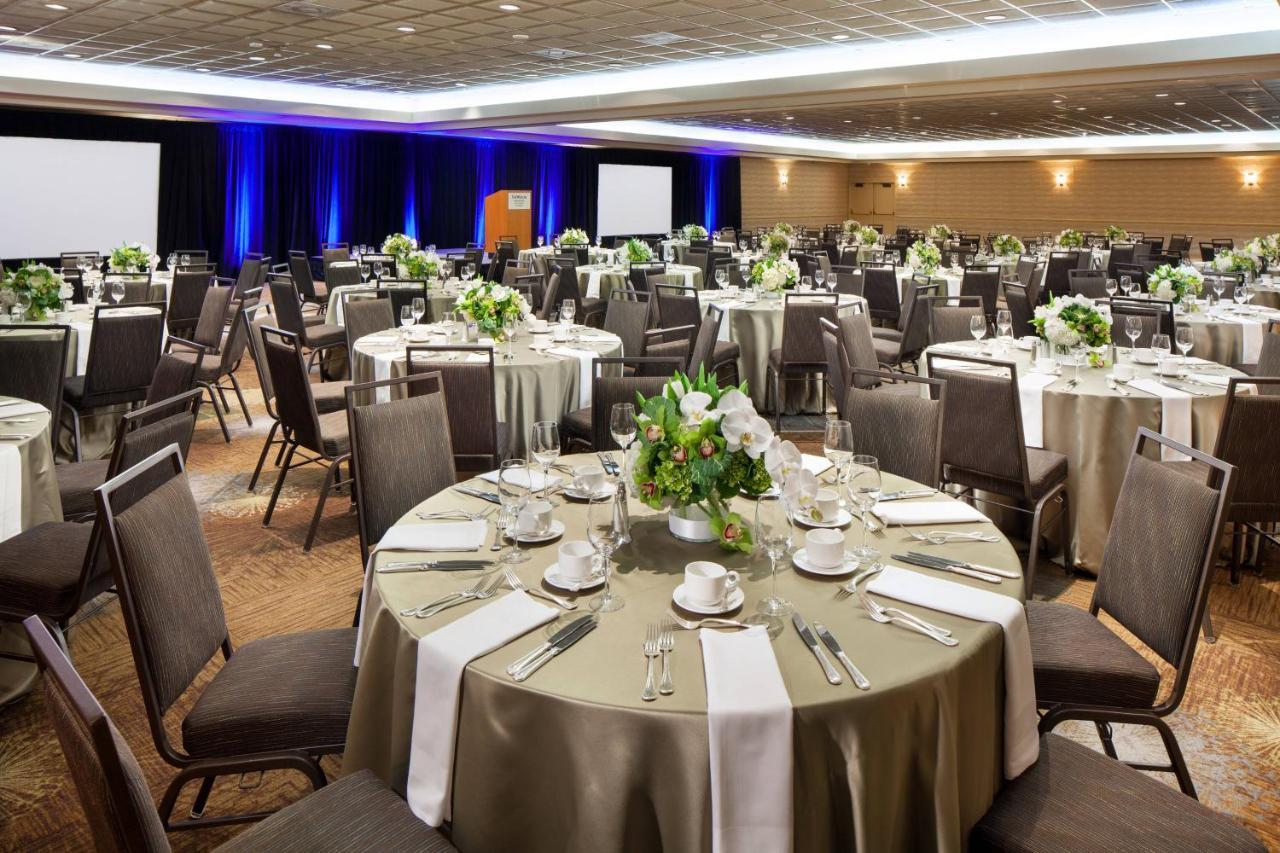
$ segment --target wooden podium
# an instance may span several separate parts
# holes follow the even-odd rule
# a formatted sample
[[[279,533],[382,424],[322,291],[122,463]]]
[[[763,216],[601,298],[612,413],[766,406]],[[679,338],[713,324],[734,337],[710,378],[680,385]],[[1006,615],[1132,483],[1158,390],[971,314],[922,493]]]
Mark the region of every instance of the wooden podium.
[[[519,249],[531,248],[532,194],[531,190],[500,190],[485,197],[485,214],[484,243],[486,252],[494,252],[496,242],[502,235],[513,235],[517,237]]]

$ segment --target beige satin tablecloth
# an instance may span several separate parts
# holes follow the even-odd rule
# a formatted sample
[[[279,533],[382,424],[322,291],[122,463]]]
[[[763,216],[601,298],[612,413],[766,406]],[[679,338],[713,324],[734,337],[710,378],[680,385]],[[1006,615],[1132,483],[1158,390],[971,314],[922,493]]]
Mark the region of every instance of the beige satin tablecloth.
[[[603,615],[596,631],[520,685],[505,675],[504,667],[546,638],[540,629],[468,664],[462,679],[453,791],[453,842],[468,853],[552,853],[644,851],[700,853],[711,849],[709,757],[705,683],[697,632],[678,631],[671,659],[675,693],[648,704],[639,699],[645,671],[641,647],[646,623],[661,620],[687,561],[713,559],[743,573],[745,617],[769,591],[766,560],[674,540],[665,517],[631,501],[633,542],[618,555],[613,586],[627,600],[623,610]],[[1004,690],[1001,628],[919,608],[903,606],[953,631],[960,645],[950,649],[917,634],[874,622],[854,602],[833,598],[835,581],[784,569],[777,587],[809,621],[827,624],[873,687],[864,693],[848,683],[832,688],[790,623],[772,645],[794,709],[795,850],[799,853],[898,850],[959,851],[1001,784]],[[464,604],[430,619],[400,618],[397,611],[474,583],[475,572],[375,575],[362,629],[364,648],[344,757],[344,774],[370,768],[400,793],[405,789],[414,703],[417,639],[481,605]],[[954,546],[947,553],[1016,571],[1020,561],[1005,542]],[[525,585],[535,585],[555,558],[557,542],[529,547],[533,558],[515,569]],[[416,509],[487,509],[491,504],[449,491],[424,502]],[[585,506],[567,501],[555,510],[568,529],[564,539],[584,539]],[[1021,598],[1021,581],[1005,580],[997,587],[949,574],[946,578]],[[896,530],[873,540],[884,553],[899,552],[911,541]],[[886,475],[884,489],[908,488],[909,482]],[[739,498],[733,503],[750,517],[751,501]],[[846,536],[855,543],[863,532],[855,522]],[[578,595],[583,611],[594,590]],[[401,523],[422,524],[409,512]]]
[[[444,313],[453,309],[458,295],[456,287],[460,280],[453,279],[446,288],[429,287],[426,305],[427,313],[423,319],[424,322],[438,322],[443,319]],[[342,285],[330,290],[326,313],[326,323],[345,325],[342,299],[344,294],[355,293],[377,293],[376,285]],[[399,318],[395,317],[396,323],[399,324]]]
[[[624,266],[595,264],[576,268],[579,282],[579,291],[583,297],[607,299],[614,288],[626,288],[629,277],[629,270]],[[698,290],[702,290],[704,286],[704,277],[700,268],[678,264],[667,264],[667,274],[674,283],[693,287]],[[598,278],[597,292],[593,294],[591,290],[591,280],[593,276]]]

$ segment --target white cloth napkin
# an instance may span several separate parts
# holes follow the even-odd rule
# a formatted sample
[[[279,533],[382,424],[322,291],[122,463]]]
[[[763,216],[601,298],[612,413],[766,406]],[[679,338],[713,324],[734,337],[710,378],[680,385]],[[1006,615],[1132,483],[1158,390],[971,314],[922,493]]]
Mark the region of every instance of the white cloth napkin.
[[[1228,314],[1227,318],[1241,326],[1241,362],[1247,364],[1256,363],[1260,355],[1264,325],[1267,321],[1260,321],[1256,319],[1232,314]]]
[[[562,346],[548,348],[546,352],[557,356],[577,358],[579,362],[579,395],[578,408],[586,408],[591,405],[592,385],[592,361],[599,356],[598,352]]]
[[[765,626],[755,626],[739,633],[721,633],[706,629],[699,631],[706,679],[712,810],[712,853],[736,853],[749,850],[755,853],[789,853],[793,844],[793,780],[792,708]]]
[[[1214,374],[1191,372],[1188,377],[1202,383],[1224,388],[1228,387],[1231,376]]]
[[[487,529],[487,522],[481,519],[476,521],[443,523],[399,524],[390,528],[375,547],[374,552],[395,551],[407,551],[424,552],[477,550],[483,545]]]
[[[70,326],[77,331],[76,376],[82,376],[87,373],[87,363],[93,324],[90,319],[89,321],[72,321]]]
[[[374,379],[380,381],[391,378],[392,366],[394,362],[403,356],[403,351],[399,350],[373,353],[374,373]],[[375,390],[375,400],[379,403],[390,402],[390,388],[383,386]]]
[[[556,618],[557,610],[538,604],[524,592],[515,591],[418,639],[415,693],[406,798],[413,812],[430,826],[439,826],[451,817],[451,792],[462,672],[470,661],[494,651],[527,632]]]
[[[554,474],[549,474],[544,478],[543,472],[531,465],[526,471],[516,470],[508,473],[506,481],[514,485],[529,488],[535,491],[541,491],[546,488],[554,486],[560,483],[562,478]],[[500,471],[495,470],[479,475],[479,479],[498,485]]]
[[[0,541],[7,539],[20,533],[22,528],[22,496],[23,490],[21,456],[17,446],[7,443],[0,443]]]
[[[1059,377],[1049,374],[1027,373],[1019,376],[1018,383],[1025,442],[1028,447],[1043,448],[1043,403],[1044,389]]]
[[[586,298],[597,299],[600,295],[600,281],[603,270],[598,269],[591,269],[588,273],[588,281],[586,291]]]
[[[833,467],[831,462],[824,457],[819,456],[812,454],[802,454],[801,460],[803,468],[817,476],[819,476]]]
[[[873,508],[873,513],[884,522],[908,525],[989,522],[988,518],[973,507],[960,501],[949,500],[945,501],[905,502],[898,501],[879,503]]]
[[[1130,385],[1162,399],[1161,433],[1167,437],[1188,446],[1192,444],[1191,395],[1185,392],[1162,384],[1154,379],[1145,378],[1132,380]],[[1162,447],[1162,461],[1186,461],[1190,457]]]
[[[1004,774],[1007,779],[1015,778],[1037,761],[1039,738],[1034,679],[1028,626],[1023,606],[1012,597],[892,566],[886,566],[868,585],[869,592],[974,620],[999,623],[1004,629],[1004,667],[1005,689],[1004,732]]]

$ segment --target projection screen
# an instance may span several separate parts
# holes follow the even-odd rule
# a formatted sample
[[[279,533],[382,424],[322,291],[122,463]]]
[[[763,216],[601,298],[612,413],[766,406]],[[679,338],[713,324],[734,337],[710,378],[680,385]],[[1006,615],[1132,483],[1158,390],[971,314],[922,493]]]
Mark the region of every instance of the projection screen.
[[[65,251],[106,251],[126,241],[141,241],[156,250],[160,159],[160,144],[146,143],[15,137],[0,137],[0,257],[14,259],[54,257]]]
[[[600,164],[598,173],[597,228],[598,235],[606,237],[635,234],[655,234],[668,232],[672,226],[672,168],[664,167]]]

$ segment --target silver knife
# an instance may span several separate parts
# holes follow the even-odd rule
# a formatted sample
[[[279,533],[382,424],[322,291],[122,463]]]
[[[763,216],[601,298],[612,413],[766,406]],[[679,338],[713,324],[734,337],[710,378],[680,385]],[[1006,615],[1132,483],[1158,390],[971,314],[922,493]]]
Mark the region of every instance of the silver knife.
[[[594,619],[582,625],[573,633],[560,642],[552,645],[550,647],[513,676],[514,680],[518,682],[524,681],[554,657],[566,650],[587,634],[596,628],[597,623]]]
[[[842,683],[841,677],[824,654],[806,623],[799,613],[795,612],[792,617],[793,624],[803,640],[813,653],[819,662],[829,683],[833,685],[838,685]]]
[[[485,500],[491,503],[500,504],[501,502],[499,496],[494,492],[490,492],[464,486],[454,486],[453,489],[457,492]]]
[[[815,621],[814,629],[827,647],[837,658],[849,673],[858,688],[864,690],[870,689],[870,683],[844,652],[836,639],[823,624]]]
[[[545,642],[535,647],[532,651],[512,662],[506,669],[507,675],[513,675],[541,654],[547,651],[555,644],[561,642],[572,635],[588,621],[592,621],[597,617],[589,614],[573,620],[553,635]]]
[[[907,555],[913,558],[963,567],[1011,579],[1019,579],[1023,576],[1019,573],[1004,569],[953,559],[911,551]]]
[[[902,490],[881,494],[878,499],[880,501],[889,501],[934,496],[938,491],[934,489],[915,489],[913,490]]]
[[[903,555],[893,555],[895,559],[899,559],[912,564],[940,571],[958,574],[996,584],[1001,583],[1001,578],[978,570],[970,569],[948,561],[939,561],[910,557]]]
[[[376,569],[377,573],[401,573],[431,570],[457,570],[478,569],[490,566],[490,562],[474,560],[434,560],[430,561],[402,562],[389,563]]]

